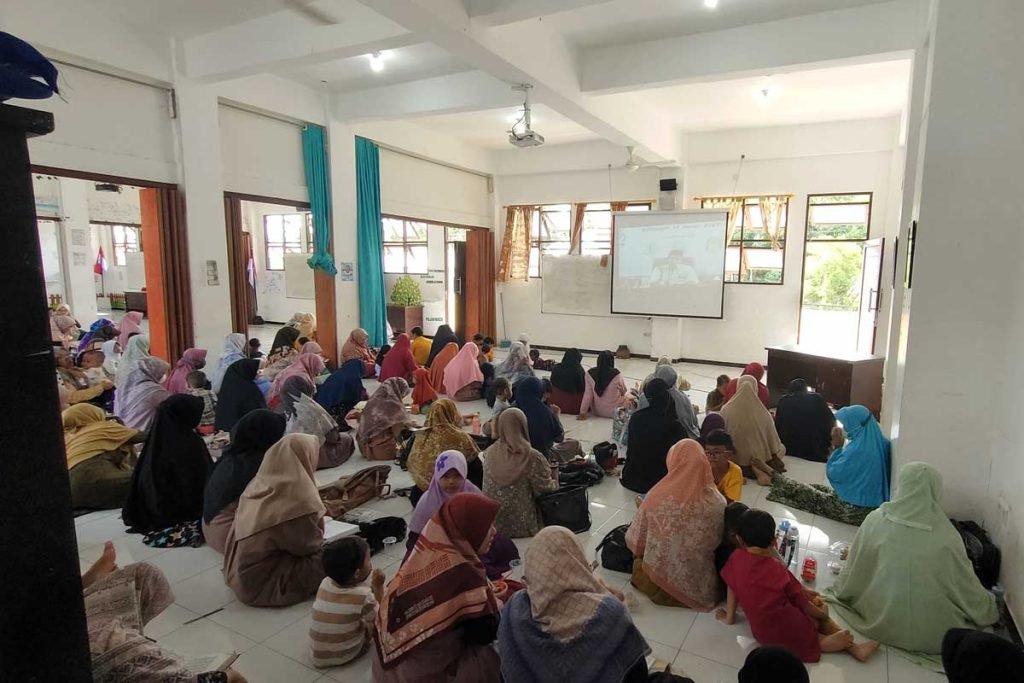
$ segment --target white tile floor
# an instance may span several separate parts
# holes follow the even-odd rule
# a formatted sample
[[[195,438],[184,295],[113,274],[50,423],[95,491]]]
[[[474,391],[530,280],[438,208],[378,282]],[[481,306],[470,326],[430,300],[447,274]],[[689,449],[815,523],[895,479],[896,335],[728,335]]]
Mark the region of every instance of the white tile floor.
[[[103,542],[114,539],[120,565],[144,560],[161,567],[173,585],[177,602],[147,627],[147,634],[165,646],[188,655],[235,650],[242,654],[236,665],[251,683],[369,681],[369,659],[364,657],[347,667],[321,671],[313,668],[306,652],[311,601],[283,609],[250,608],[237,602],[221,578],[221,557],[209,548],[160,550],[145,547],[137,536],[127,536],[117,511],[93,513],[76,520],[82,569],[98,556]],[[657,606],[639,595],[633,618],[658,657],[673,662],[673,671],[690,676],[698,683],[733,682],[746,654],[737,638],[751,638],[746,624],[727,627],[716,621],[713,615]],[[924,670],[883,648],[868,664],[859,664],[847,655],[825,655],[821,663],[809,666],[814,683],[939,683],[946,678]],[[800,529],[800,552],[796,568],[808,552],[818,559],[819,573],[814,588],[820,591],[830,585],[834,578],[826,567],[828,546],[837,540],[852,541],[855,528],[764,501],[765,490],[749,483],[744,487],[743,502],[795,521]],[[577,537],[589,557],[608,530],[631,521],[635,508],[632,494],[621,487],[616,478],[607,478],[591,490],[592,530]],[[680,363],[676,368],[690,379],[694,404],[701,407],[718,374],[738,375],[738,369]],[[568,417],[563,421],[568,435],[583,442],[585,448],[610,436],[610,419],[579,421]],[[790,476],[811,484],[825,481],[823,465],[795,459],[787,459]],[[618,362],[630,385],[650,372],[654,364],[645,359]],[[412,515],[407,499],[377,500],[367,507],[406,517]],[[390,578],[397,570],[404,548],[374,557],[372,562]],[[358,454],[341,468],[317,472],[321,484],[367,465]],[[600,570],[608,582],[619,588],[627,588],[629,575]],[[410,476],[395,467],[390,482],[397,487],[411,485]],[[464,413],[478,410],[487,415],[483,401],[459,405]],[[530,539],[516,540],[521,551],[529,547]]]

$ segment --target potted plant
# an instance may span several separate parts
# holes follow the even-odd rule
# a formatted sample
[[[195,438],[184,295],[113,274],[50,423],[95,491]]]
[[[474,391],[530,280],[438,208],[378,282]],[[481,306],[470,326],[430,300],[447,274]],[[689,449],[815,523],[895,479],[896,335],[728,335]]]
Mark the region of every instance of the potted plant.
[[[394,284],[387,310],[388,321],[395,332],[402,331],[407,332],[417,326],[422,326],[423,320],[423,304],[421,290],[418,282],[408,275],[402,275]]]

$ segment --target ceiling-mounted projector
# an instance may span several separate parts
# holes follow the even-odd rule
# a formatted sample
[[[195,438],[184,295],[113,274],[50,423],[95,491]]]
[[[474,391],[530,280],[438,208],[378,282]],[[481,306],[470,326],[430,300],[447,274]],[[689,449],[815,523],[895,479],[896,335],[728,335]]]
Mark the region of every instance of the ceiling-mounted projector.
[[[525,148],[541,146],[545,141],[543,136],[531,130],[531,113],[529,93],[532,88],[531,84],[523,84],[512,87],[515,90],[524,92],[523,116],[514,123],[509,133],[509,143],[519,148]]]

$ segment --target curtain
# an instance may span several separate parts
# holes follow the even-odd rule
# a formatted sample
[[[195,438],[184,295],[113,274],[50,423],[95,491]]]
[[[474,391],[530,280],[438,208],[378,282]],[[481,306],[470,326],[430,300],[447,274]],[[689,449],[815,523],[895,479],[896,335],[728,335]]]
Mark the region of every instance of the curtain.
[[[318,269],[332,276],[336,275],[337,271],[331,251],[331,195],[328,158],[323,127],[308,123],[302,130],[302,140],[305,174],[313,221],[315,241],[313,256],[307,261],[310,268]]]
[[[582,236],[583,225],[586,211],[587,203],[577,203],[573,205],[573,222],[570,235],[570,254],[580,254],[581,250]]]
[[[228,264],[228,280],[231,312],[232,332],[247,334],[250,320],[248,269],[249,256],[245,249],[243,237],[241,199],[233,196],[224,196],[225,223],[227,236]]]
[[[383,251],[379,164],[379,148],[373,141],[357,136],[355,140],[356,150],[357,216],[357,247],[360,326],[368,332],[371,345],[380,346],[387,342],[386,327],[386,298],[383,273]]]
[[[727,244],[732,238],[732,232],[735,226],[736,220],[744,205],[744,197],[709,197],[701,199],[701,207],[706,209],[709,208],[727,209],[728,213],[728,227]]]
[[[628,206],[628,202],[621,201],[619,202],[610,202],[610,208],[611,212],[625,212]]]
[[[494,242],[492,231],[480,229],[467,230],[466,273],[466,333],[467,337],[475,333],[496,338],[495,273]]]
[[[186,219],[184,196],[178,189],[164,187],[156,190],[160,240],[161,270],[163,278],[163,293],[164,319],[168,359],[172,363],[194,344],[194,333]]]
[[[782,241],[784,237],[781,233],[782,219],[788,203],[788,197],[782,196],[761,196],[759,200],[763,222],[773,250],[780,250],[782,246]]]
[[[496,281],[501,282],[516,280],[529,281],[530,234],[530,221],[534,206],[508,206],[506,212],[506,222]]]

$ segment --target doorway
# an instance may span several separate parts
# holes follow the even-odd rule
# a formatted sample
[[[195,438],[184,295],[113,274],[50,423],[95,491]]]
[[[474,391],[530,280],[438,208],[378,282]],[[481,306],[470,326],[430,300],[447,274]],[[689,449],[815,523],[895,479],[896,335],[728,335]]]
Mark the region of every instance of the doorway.
[[[466,340],[466,237],[468,230],[464,228],[452,227],[445,227],[446,255],[445,265],[446,271],[445,281],[446,297],[446,320],[460,339]]]
[[[831,353],[873,353],[880,300],[881,262],[884,250],[883,239],[870,240],[871,193],[851,193],[847,194],[817,194],[808,196],[800,319],[798,340],[801,345],[827,350]]]

